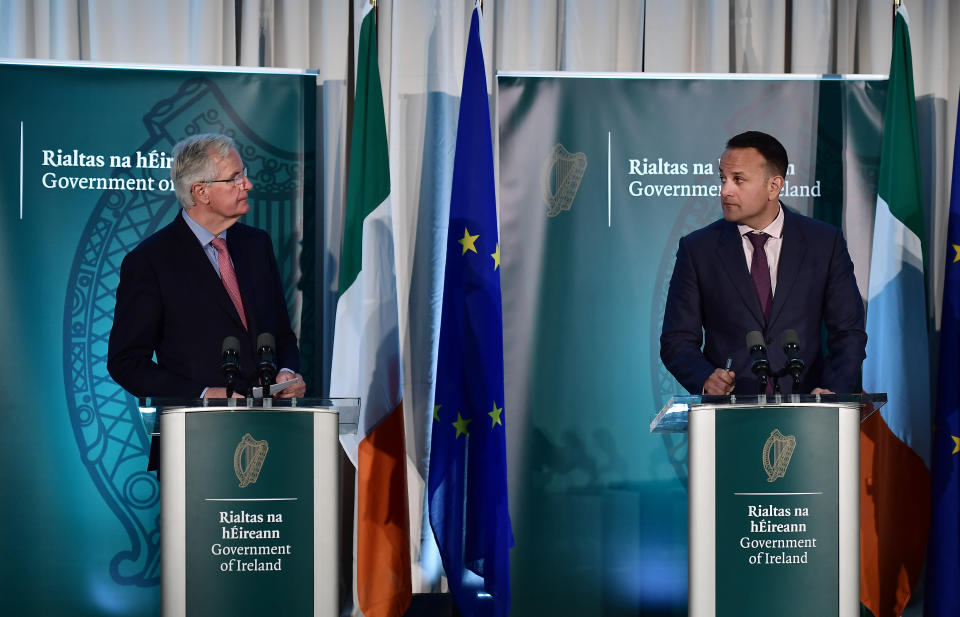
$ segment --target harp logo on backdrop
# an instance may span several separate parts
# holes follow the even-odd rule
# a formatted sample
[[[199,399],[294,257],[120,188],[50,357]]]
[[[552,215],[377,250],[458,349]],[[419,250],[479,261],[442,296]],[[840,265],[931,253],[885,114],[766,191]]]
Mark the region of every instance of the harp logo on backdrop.
[[[778,429],[774,429],[765,442],[762,456],[764,469],[767,475],[768,482],[773,482],[779,478],[783,478],[791,461],[792,455],[796,447],[796,437],[792,435],[783,435]]]
[[[239,487],[243,488],[257,481],[269,448],[267,440],[256,440],[247,432],[236,447],[233,459],[233,465],[236,476],[240,482]]]
[[[554,147],[544,163],[541,174],[541,189],[543,198],[546,205],[548,217],[555,217],[562,211],[567,211],[571,209],[572,203],[579,189],[587,164],[586,154],[582,152],[570,153],[563,145],[558,143]]]

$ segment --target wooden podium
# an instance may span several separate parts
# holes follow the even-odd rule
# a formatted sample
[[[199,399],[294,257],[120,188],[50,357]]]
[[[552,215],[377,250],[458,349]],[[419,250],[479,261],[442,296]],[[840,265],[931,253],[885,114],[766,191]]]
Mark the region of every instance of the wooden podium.
[[[141,399],[139,407],[149,434],[162,436],[160,473],[161,507],[162,613],[165,617],[204,615],[307,615],[335,617],[339,612],[338,584],[339,462],[339,434],[356,433],[359,404],[358,399],[281,399],[177,400]]]
[[[671,399],[650,423],[651,432],[688,432],[689,464],[689,615],[697,617],[727,617],[773,613],[779,617],[815,615],[859,616],[859,424],[886,402],[886,394],[868,395],[677,396]]]

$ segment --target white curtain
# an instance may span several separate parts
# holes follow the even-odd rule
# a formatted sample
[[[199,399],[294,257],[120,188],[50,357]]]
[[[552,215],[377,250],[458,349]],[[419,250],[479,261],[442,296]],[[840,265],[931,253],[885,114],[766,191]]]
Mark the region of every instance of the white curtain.
[[[493,96],[497,71],[836,73],[886,74],[889,66],[893,9],[890,0],[527,0],[485,0],[483,33],[489,90]],[[0,0],[0,58],[164,64],[263,66],[318,69],[322,97],[323,200],[326,225],[322,240],[329,262],[338,256],[345,183],[350,74],[363,0]],[[410,468],[412,521],[420,521],[429,438],[442,259],[435,242],[445,232],[460,86],[472,0],[379,0],[379,54],[389,132],[397,258],[401,309]],[[951,0],[906,0],[909,16],[928,215],[931,274],[931,309],[939,325],[948,202],[960,72],[960,35],[960,4]],[[416,590],[436,588],[436,566],[429,548],[429,531],[413,530]],[[332,314],[335,270],[324,280],[328,314]],[[420,534],[428,541],[421,556]]]

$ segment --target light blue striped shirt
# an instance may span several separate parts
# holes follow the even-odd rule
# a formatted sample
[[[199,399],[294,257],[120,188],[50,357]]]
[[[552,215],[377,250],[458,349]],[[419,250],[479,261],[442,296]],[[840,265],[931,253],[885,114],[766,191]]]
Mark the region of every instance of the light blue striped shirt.
[[[214,269],[218,276],[220,276],[218,257],[218,252],[211,242],[216,237],[221,237],[226,241],[227,229],[216,236],[207,230],[194,220],[187,214],[186,209],[182,209],[181,214],[188,226],[197,238]]]

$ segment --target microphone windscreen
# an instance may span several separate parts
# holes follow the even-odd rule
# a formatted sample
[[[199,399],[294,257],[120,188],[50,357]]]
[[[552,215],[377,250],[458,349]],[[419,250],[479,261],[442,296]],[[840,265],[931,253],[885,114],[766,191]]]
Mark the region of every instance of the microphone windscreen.
[[[781,337],[783,346],[795,346],[799,347],[799,338],[796,330],[788,329],[783,332]]]
[[[747,333],[746,338],[746,343],[748,350],[758,346],[761,347],[765,347],[765,343],[764,338],[761,332],[755,330]]]
[[[238,339],[233,336],[227,336],[224,340],[222,345],[221,354],[225,354],[227,351],[231,351],[238,352],[240,344]]]
[[[275,347],[275,339],[273,335],[268,332],[264,332],[259,335],[257,339],[256,345],[258,349],[265,347],[269,347],[272,351]]]

